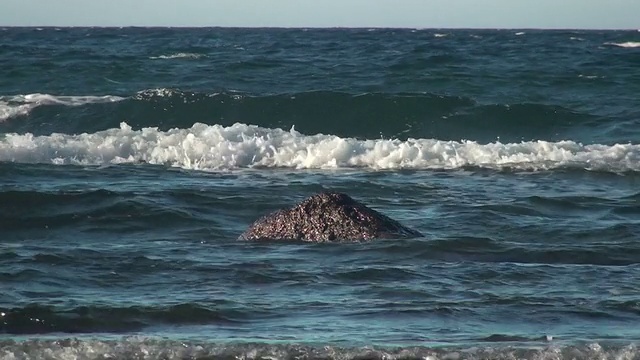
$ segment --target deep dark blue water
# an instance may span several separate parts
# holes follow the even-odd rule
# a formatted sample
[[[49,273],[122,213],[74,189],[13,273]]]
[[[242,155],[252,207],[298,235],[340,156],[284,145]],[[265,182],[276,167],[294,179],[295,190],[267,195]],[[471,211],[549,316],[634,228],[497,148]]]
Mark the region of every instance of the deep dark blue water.
[[[2,28],[0,34],[0,359],[168,359],[241,358],[314,359],[469,358],[636,359],[640,332],[640,31],[602,31],[327,29]],[[352,243],[252,242],[236,240],[252,220],[323,190],[341,191],[424,234],[423,238]]]

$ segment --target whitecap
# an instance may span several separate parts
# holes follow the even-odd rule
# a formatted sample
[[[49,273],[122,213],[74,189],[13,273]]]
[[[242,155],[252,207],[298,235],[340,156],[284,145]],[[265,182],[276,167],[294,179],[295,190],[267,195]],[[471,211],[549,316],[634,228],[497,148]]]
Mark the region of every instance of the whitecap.
[[[191,128],[162,131],[157,128],[133,129],[123,122],[120,127],[89,134],[36,136],[32,134],[6,134],[0,141],[0,161],[88,165],[98,165],[143,162],[187,169],[212,171],[251,168],[325,169],[348,168],[364,168],[376,170],[405,169],[457,169],[467,167],[536,171],[565,168],[618,172],[640,171],[640,145],[632,144],[604,145],[600,144],[584,145],[570,140],[555,142],[541,140],[516,143],[497,142],[484,144],[473,141],[447,141],[435,139],[410,139],[406,140],[384,139],[363,140],[322,134],[305,135],[295,130],[273,129],[238,123],[230,126],[195,124]]]
[[[31,110],[34,106],[31,104],[11,104],[5,101],[0,101],[0,122],[6,121],[8,119],[20,116],[28,115]]]
[[[96,96],[60,96],[48,94],[34,93],[33,94],[19,95],[0,96],[0,123],[14,117],[28,115],[35,107],[50,105],[78,106],[95,103],[105,103],[121,101],[126,98],[112,95]]]
[[[615,46],[625,48],[636,48],[640,47],[640,42],[630,42],[616,43],[608,42],[603,45],[606,45]]]
[[[199,59],[207,56],[204,54],[194,53],[190,53],[178,52],[180,53],[175,53],[167,55],[152,56],[148,58],[151,59]]]

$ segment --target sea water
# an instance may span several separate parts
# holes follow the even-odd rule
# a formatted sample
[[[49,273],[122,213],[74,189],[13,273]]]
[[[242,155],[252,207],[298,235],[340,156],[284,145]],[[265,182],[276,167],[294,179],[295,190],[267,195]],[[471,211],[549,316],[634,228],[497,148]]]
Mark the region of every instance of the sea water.
[[[421,29],[328,29],[6,28],[0,29],[0,358],[5,359],[481,359],[637,359],[640,354],[640,95],[640,33],[633,31],[439,30]],[[324,190],[340,191],[424,234],[423,238],[352,243],[247,242],[236,239],[253,220]]]

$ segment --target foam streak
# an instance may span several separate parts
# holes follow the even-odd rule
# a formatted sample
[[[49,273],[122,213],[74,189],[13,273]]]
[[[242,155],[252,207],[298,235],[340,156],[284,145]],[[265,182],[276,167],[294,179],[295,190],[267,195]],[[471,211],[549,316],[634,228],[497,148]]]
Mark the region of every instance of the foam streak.
[[[622,43],[604,43],[607,45],[615,46],[619,47],[628,48],[636,48],[640,47],[640,42],[624,42]]]

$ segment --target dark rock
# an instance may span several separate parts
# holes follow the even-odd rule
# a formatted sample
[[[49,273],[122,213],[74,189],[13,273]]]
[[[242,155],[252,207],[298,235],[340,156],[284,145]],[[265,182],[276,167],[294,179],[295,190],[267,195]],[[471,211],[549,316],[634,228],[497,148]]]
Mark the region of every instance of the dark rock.
[[[239,238],[245,240],[299,240],[315,242],[321,242],[341,240],[367,240],[377,238],[407,238],[423,236],[418,232],[403,226],[398,222],[356,201],[347,195],[340,193],[321,193],[308,198],[290,209],[280,210],[263,217],[254,222]]]

